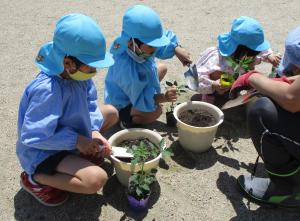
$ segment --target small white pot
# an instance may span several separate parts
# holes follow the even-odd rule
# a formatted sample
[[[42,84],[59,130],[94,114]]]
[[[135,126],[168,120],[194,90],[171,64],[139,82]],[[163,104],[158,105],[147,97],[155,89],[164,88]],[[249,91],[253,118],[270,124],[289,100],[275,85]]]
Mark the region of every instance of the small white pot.
[[[151,142],[157,145],[159,145],[159,144],[163,138],[156,132],[147,129],[137,128],[131,128],[133,129],[128,129],[122,130],[116,133],[109,138],[109,143],[113,146],[117,146],[122,142],[126,140],[134,139],[142,137],[148,138]],[[133,165],[130,163],[123,162],[112,155],[111,154],[111,158],[113,162],[116,172],[117,177],[121,184],[125,186],[129,186],[128,185],[129,178],[133,172],[136,172],[140,170],[140,166],[139,164]],[[145,163],[144,165],[144,169],[145,171],[149,171],[152,169],[157,168],[157,167],[159,163],[159,159],[161,158],[162,154],[159,154],[156,158],[152,160]],[[166,149],[166,146],[162,147]]]
[[[211,146],[217,130],[218,126],[222,123],[224,119],[224,115],[222,111],[216,106],[209,103],[198,101],[188,101],[190,102],[185,102],[175,107],[174,111],[174,115],[177,121],[177,125],[179,138],[179,142],[184,149],[195,152],[203,152],[209,149]],[[196,109],[196,108],[207,111],[215,117],[217,121],[215,125],[207,127],[199,127],[191,126],[181,121],[178,117],[180,113],[186,110]]]

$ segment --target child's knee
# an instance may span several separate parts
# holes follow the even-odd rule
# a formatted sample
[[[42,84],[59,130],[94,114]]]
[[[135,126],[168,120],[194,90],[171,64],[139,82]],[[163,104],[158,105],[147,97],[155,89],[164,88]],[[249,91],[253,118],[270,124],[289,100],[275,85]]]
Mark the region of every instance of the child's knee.
[[[105,171],[100,168],[97,168],[97,169],[93,167],[86,173],[84,178],[82,180],[85,186],[87,191],[86,192],[90,194],[93,194],[97,192],[104,186],[108,179],[108,177]]]
[[[109,117],[110,121],[117,122],[119,118],[119,114],[117,109],[113,106],[111,105],[107,105],[108,111],[108,119]]]

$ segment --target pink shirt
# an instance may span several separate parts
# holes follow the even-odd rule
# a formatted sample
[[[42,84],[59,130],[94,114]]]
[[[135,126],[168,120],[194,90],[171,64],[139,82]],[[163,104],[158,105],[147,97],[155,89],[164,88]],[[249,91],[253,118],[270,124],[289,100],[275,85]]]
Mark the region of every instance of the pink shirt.
[[[219,49],[216,47],[210,47],[205,50],[200,56],[196,64],[197,68],[199,84],[198,92],[201,94],[210,94],[214,92],[212,85],[213,80],[210,79],[210,74],[216,71],[219,71],[224,72],[228,74],[234,74],[233,68],[226,63],[225,60],[226,57],[222,56],[219,52]],[[258,54],[255,58],[255,65],[259,64],[263,61],[267,61],[268,54],[269,55],[273,53],[271,49],[267,50],[262,52]],[[242,69],[241,72],[243,71]]]

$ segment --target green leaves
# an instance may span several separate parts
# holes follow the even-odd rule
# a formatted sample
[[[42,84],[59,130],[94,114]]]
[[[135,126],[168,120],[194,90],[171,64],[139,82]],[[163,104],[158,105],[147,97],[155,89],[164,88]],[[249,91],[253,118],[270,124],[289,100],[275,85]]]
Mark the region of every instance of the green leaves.
[[[233,74],[236,80],[241,74],[243,74],[249,71],[254,68],[253,67],[252,64],[255,62],[254,58],[244,57],[241,59],[236,61],[231,57],[226,57],[225,62],[225,64],[231,67],[232,67],[234,74]]]
[[[178,85],[177,81],[175,80],[174,82],[166,81],[165,84],[170,87],[175,86],[176,86],[176,92],[177,96],[179,96],[183,93],[184,93],[188,92],[184,89],[188,88],[188,86],[183,84],[182,85]],[[175,106],[173,102],[172,102],[170,106],[168,107],[167,108],[167,112],[172,112],[174,110]],[[167,86],[166,89],[168,88]]]
[[[166,81],[166,85],[171,87],[172,86],[174,85],[172,82]]]
[[[139,164],[141,170],[132,174],[129,179],[128,191],[130,195],[134,196],[138,200],[145,198],[149,194],[150,190],[150,185],[156,181],[155,175],[157,171],[155,168],[150,171],[145,171],[144,166],[149,156],[157,157],[161,152],[163,157],[172,156],[173,153],[165,148],[166,144],[165,139],[161,139],[159,144],[159,148],[150,142],[146,144],[145,142],[141,141],[139,145],[133,145],[131,149],[131,153],[133,154],[133,158],[131,162],[134,165]],[[150,148],[146,145],[152,145]]]

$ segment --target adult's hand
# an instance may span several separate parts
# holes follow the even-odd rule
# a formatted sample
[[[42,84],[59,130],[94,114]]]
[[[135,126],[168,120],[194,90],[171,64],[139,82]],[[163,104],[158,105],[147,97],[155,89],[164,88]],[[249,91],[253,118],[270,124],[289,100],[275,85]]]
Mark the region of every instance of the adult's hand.
[[[236,79],[231,88],[229,95],[230,98],[233,99],[237,97],[238,96],[238,92],[242,90],[251,88],[251,86],[249,82],[249,77],[254,74],[262,74],[256,71],[257,70],[253,70],[240,76]]]

